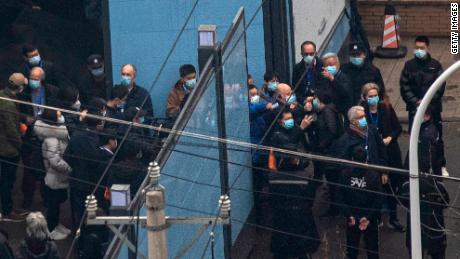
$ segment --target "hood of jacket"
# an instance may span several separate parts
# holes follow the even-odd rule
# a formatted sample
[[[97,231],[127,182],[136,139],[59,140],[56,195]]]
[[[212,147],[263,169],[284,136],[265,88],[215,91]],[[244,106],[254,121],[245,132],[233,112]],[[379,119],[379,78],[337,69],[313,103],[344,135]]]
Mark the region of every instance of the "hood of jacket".
[[[40,140],[44,140],[45,138],[54,137],[61,140],[68,141],[69,137],[69,135],[66,126],[62,124],[63,125],[56,125],[48,124],[44,122],[41,120],[37,120],[35,123],[34,127],[34,131],[37,136]]]
[[[53,248],[52,243],[46,240],[41,240],[25,239],[21,244],[20,248],[20,252],[23,257],[29,259],[44,259],[49,258]]]

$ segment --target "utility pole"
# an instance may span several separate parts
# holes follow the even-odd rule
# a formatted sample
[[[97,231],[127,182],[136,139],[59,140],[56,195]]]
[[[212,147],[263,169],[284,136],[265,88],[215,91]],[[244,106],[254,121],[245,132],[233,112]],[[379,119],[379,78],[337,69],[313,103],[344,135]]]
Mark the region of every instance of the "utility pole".
[[[86,202],[87,217],[86,222],[87,225],[105,225],[113,232],[115,236],[124,242],[130,251],[136,251],[136,247],[130,240],[126,239],[124,234],[115,226],[124,225],[135,225],[139,219],[139,225],[145,227],[147,231],[148,243],[148,257],[142,254],[142,251],[137,250],[139,258],[158,259],[167,259],[168,257],[166,232],[170,225],[177,224],[186,224],[203,225],[203,233],[206,228],[213,224],[216,218],[211,216],[195,217],[171,217],[165,215],[165,188],[159,184],[160,172],[160,168],[156,162],[151,162],[148,168],[149,177],[152,184],[151,188],[143,191],[146,193],[146,216],[97,216],[96,213],[98,207],[96,198],[92,195],[88,196]],[[231,204],[228,196],[222,195],[218,202],[220,209],[219,216],[215,224],[222,224],[226,225],[230,223],[230,214]],[[175,258],[183,257],[198,239],[194,239],[188,244],[186,249],[181,250]],[[124,205],[128,208],[129,204]]]
[[[148,239],[148,259],[168,259],[167,252],[166,227],[165,210],[164,212],[165,207],[164,196],[163,192],[156,190],[148,191],[146,195],[146,201],[147,215],[146,224]]]
[[[418,159],[418,144],[421,125],[423,121],[424,115],[435,94],[446,80],[449,77],[460,68],[460,61],[457,61],[440,75],[434,83],[430,87],[421,102],[418,108],[415,116],[411,131],[409,149],[410,188],[410,213],[411,235],[411,255],[413,259],[418,259],[422,258],[421,235],[420,212],[419,174]]]

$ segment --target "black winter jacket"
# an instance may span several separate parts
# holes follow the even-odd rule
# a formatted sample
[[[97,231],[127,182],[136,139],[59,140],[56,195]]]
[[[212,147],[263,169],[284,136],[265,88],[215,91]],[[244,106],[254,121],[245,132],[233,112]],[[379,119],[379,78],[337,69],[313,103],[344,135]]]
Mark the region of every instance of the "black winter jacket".
[[[347,219],[352,216],[359,222],[360,218],[365,217],[371,220],[377,219],[380,215],[380,210],[383,199],[382,195],[374,193],[372,192],[382,192],[382,187],[380,173],[375,171],[358,168],[346,168],[340,175],[342,176],[341,183],[347,187],[340,188],[340,195],[337,195],[344,215]]]
[[[362,88],[366,83],[375,83],[379,86],[380,90],[380,100],[385,96],[385,87],[383,79],[380,70],[371,63],[366,59],[362,66],[357,66],[350,63],[343,65],[342,70],[350,79],[352,84],[352,105],[356,105],[360,102],[361,98],[361,94]]]
[[[370,164],[383,165],[387,165],[387,153],[381,137],[377,129],[374,125],[369,125],[367,132],[368,136],[365,140],[350,129],[347,129],[345,133],[339,138],[331,148],[331,155],[335,157],[350,160],[352,160],[353,150],[356,146],[360,145],[365,149],[367,145],[368,163]]]
[[[422,224],[421,228],[422,236],[422,247],[423,251],[427,250],[429,254],[434,254],[443,253],[447,245],[446,233],[442,231],[445,227],[445,223],[443,210],[447,208],[450,202],[450,198],[444,184],[430,177],[431,178],[422,177],[420,180],[420,197],[421,201],[420,206],[420,219]],[[401,202],[407,207],[409,207],[409,182],[405,182],[398,192],[399,195],[408,198],[401,198]],[[406,245],[409,249],[411,245],[410,228],[410,216],[408,212],[407,217]]]
[[[312,131],[308,131],[311,144],[315,152],[323,154],[328,154],[330,146],[343,134],[343,125],[340,119],[337,111],[334,104],[327,104],[323,110],[319,112],[317,116],[317,120],[312,123]]]
[[[302,103],[305,98],[309,96],[313,96],[315,91],[323,88],[327,87],[327,79],[324,78],[321,73],[323,70],[323,64],[321,60],[317,57],[315,57],[314,64],[312,68],[313,78],[314,84],[309,86],[308,87],[306,79],[307,75],[302,78],[302,76],[305,72],[307,68],[307,64],[303,60],[295,65],[293,70],[292,77],[292,81],[291,83],[293,90],[295,89],[295,93],[299,103]],[[301,81],[296,89],[297,83],[301,80]]]
[[[148,113],[145,115],[151,118],[149,119],[153,118],[153,107],[151,97],[148,91],[144,88],[136,84],[135,84],[133,88],[129,93],[126,103],[125,110],[128,108],[133,107],[138,107],[146,111]],[[141,107],[143,102],[146,97],[148,99],[147,100],[144,105],[145,106]],[[146,123],[150,121],[146,120]]]
[[[93,76],[90,72],[86,70],[84,74],[80,75],[80,78],[77,87],[78,87],[80,99],[83,107],[86,108],[90,108],[92,107],[87,107],[92,99],[96,97],[102,98],[105,100],[109,100],[111,97],[112,83],[108,80],[105,77],[102,82],[98,83],[97,84]]]
[[[354,105],[353,100],[352,92],[353,88],[352,86],[352,82],[348,75],[343,72],[339,70],[335,77],[333,82],[331,82],[331,88],[333,99],[334,104],[336,105],[337,111],[347,118],[347,113],[350,108]]]
[[[269,145],[275,147],[295,151],[299,151],[306,150],[306,140],[304,132],[297,126],[289,130],[277,124],[275,128],[270,136]],[[279,170],[296,170],[303,169],[306,165],[303,159],[285,156],[277,155],[277,162]]]
[[[99,146],[99,137],[96,131],[87,128],[79,130],[76,130],[72,136],[64,154],[64,159],[73,169],[70,176],[90,183],[93,179],[93,172],[97,166],[94,161],[97,157],[97,153]],[[70,181],[69,186],[82,192],[91,193],[93,187],[84,182]]]
[[[406,62],[401,74],[400,81],[400,92],[403,99],[406,103],[406,110],[413,112],[417,109],[417,101],[422,99],[430,87],[443,71],[442,65],[428,54],[428,56],[424,61],[417,58],[414,58]],[[436,113],[442,112],[442,99],[445,89],[445,82],[442,87],[437,91],[431,103]]]

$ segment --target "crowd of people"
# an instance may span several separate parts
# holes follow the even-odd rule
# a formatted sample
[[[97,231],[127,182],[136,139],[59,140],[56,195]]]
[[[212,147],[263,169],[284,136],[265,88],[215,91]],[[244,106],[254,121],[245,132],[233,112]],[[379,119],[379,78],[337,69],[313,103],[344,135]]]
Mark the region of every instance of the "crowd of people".
[[[65,239],[77,231],[85,213],[85,203],[87,196],[95,192],[101,214],[110,214],[108,190],[114,184],[129,184],[132,197],[136,193],[146,175],[148,163],[153,160],[155,151],[159,149],[155,135],[149,130],[124,124],[110,122],[100,118],[110,118],[143,124],[153,124],[153,106],[149,92],[136,83],[137,68],[132,64],[123,65],[120,70],[121,80],[118,84],[112,84],[108,79],[105,72],[104,61],[101,55],[95,54],[87,58],[87,70],[80,77],[78,82],[72,82],[52,62],[42,59],[37,47],[28,44],[23,47],[24,69],[10,75],[9,85],[0,91],[0,97],[21,101],[23,103],[16,103],[10,100],[0,100],[0,145],[4,145],[0,151],[1,177],[1,211],[2,219],[10,221],[26,221],[28,225],[27,234],[25,241],[15,256],[19,258],[58,258],[56,247],[53,241]],[[104,227],[90,227],[83,225],[80,230],[81,235],[77,247],[79,258],[101,258],[104,251],[103,244],[108,241],[108,233]],[[22,167],[23,174],[21,186],[23,197],[22,204],[13,205],[12,189],[15,183],[18,166]],[[60,214],[61,206],[66,200],[70,200],[72,226],[64,226]],[[45,215],[30,212],[37,193],[41,196],[42,205],[47,209]],[[118,150],[118,144],[125,137],[124,143]],[[106,166],[112,163],[105,174]],[[7,258],[5,252],[0,257]]]
[[[368,58],[366,49],[360,43],[351,43],[349,47],[349,62],[342,65],[336,53],[327,53],[318,58],[315,43],[306,40],[300,47],[303,59],[294,66],[291,84],[281,82],[279,75],[272,71],[265,73],[263,85],[259,88],[250,84],[254,81],[249,77],[249,99],[251,130],[251,139],[253,143],[294,151],[309,152],[327,157],[344,159],[361,163],[398,168],[408,168],[408,161],[403,162],[398,139],[402,132],[402,127],[388,97],[380,71]],[[274,152],[266,154],[254,151],[253,164],[260,168],[253,174],[257,190],[262,193],[271,193],[270,200],[273,211],[273,227],[279,231],[273,233],[271,249],[276,258],[309,258],[308,254],[317,252],[320,241],[312,213],[312,205],[319,185],[325,176],[328,189],[328,209],[320,216],[329,218],[342,215],[346,222],[346,253],[348,258],[358,258],[361,235],[364,239],[368,258],[379,258],[379,227],[383,227],[382,213],[388,213],[389,218],[387,226],[403,233],[407,230],[398,218],[397,207],[400,201],[407,207],[408,185],[408,176],[398,172],[380,171],[317,160],[313,161],[313,179],[300,177],[309,163],[305,159]],[[424,36],[417,36],[414,45],[414,58],[407,61],[401,73],[400,84],[400,93],[407,106],[410,129],[418,106],[429,88],[442,72],[442,65],[429,54],[429,39]],[[419,155],[420,171],[424,173],[448,176],[442,138],[441,101],[444,91],[444,85],[435,95],[425,115],[421,130]],[[423,249],[434,258],[445,258],[446,237],[442,230],[444,226],[443,210],[448,204],[449,199],[442,182],[431,176],[422,181],[428,186],[422,192],[430,192],[437,187],[436,198],[422,195],[423,199],[440,203],[439,207],[424,205],[422,220]],[[430,235],[433,229],[440,231],[442,235]]]
[[[152,100],[148,91],[136,83],[137,70],[134,64],[123,65],[120,70],[121,81],[115,85],[107,78],[102,55],[95,54],[87,57],[87,70],[76,83],[72,82],[49,61],[42,59],[37,46],[25,45],[23,49],[24,67],[9,77],[9,85],[0,92],[0,97],[23,101],[19,104],[5,99],[0,100],[0,118],[1,212],[3,218],[14,221],[27,220],[26,237],[17,253],[19,258],[59,258],[54,240],[63,240],[78,229],[85,212],[85,198],[94,192],[98,202],[99,214],[110,214],[107,188],[113,184],[129,184],[131,196],[135,194],[145,176],[148,163],[154,159],[159,144],[151,131],[101,119],[105,117],[143,124],[154,124]],[[366,49],[358,43],[350,44],[350,62],[342,65],[337,54],[330,52],[318,58],[315,42],[307,41],[301,45],[302,61],[294,66],[291,84],[282,81],[275,71],[265,72],[263,85],[258,87],[248,78],[248,97],[251,142],[293,151],[307,152],[364,163],[400,168],[408,167],[403,161],[398,141],[402,128],[387,95],[380,71],[367,57]],[[344,216],[347,223],[347,257],[357,259],[360,238],[363,234],[369,258],[378,258],[378,233],[384,206],[389,213],[389,226],[400,232],[407,231],[398,218],[396,192],[403,197],[408,195],[406,178],[400,174],[334,164],[323,161],[313,161],[314,180],[292,185],[298,179],[293,177],[309,165],[309,161],[298,157],[253,151],[255,190],[267,189],[280,194],[272,198],[274,228],[296,235],[306,235],[305,239],[273,233],[272,250],[276,258],[303,258],[317,250],[320,243],[312,211],[312,205],[320,182],[325,176],[328,187],[329,207],[322,217]],[[401,74],[401,95],[407,105],[411,125],[417,108],[429,87],[442,72],[442,67],[429,53],[429,38],[420,35],[415,41],[415,57],[407,62]],[[426,114],[420,137],[420,168],[422,172],[448,176],[442,138],[442,88],[438,92]],[[166,115],[170,127],[181,111],[197,83],[197,73],[193,65],[185,64],[179,68],[179,80],[173,85],[167,98]],[[100,258],[109,236],[105,227],[90,227],[82,224],[77,249],[79,258]],[[421,219],[433,229],[443,227],[443,206],[422,206],[427,216]],[[433,258],[444,258],[446,235],[435,240],[424,233],[424,247]],[[23,203],[14,207],[12,191],[19,165],[23,167],[22,189]],[[443,201],[450,199],[440,181],[427,177],[423,191],[443,190]],[[73,225],[65,226],[61,222],[60,207],[69,198]],[[31,213],[30,208],[38,191],[47,213]],[[1,230],[0,235],[2,258],[14,258],[5,241],[8,235]],[[433,226],[433,217],[442,224]],[[267,169],[281,173],[265,173]]]

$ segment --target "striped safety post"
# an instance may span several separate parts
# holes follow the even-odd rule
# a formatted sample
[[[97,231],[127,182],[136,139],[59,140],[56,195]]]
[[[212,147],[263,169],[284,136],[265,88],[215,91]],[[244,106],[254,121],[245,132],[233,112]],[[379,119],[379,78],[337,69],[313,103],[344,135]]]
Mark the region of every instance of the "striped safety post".
[[[375,51],[375,56],[382,58],[401,58],[406,56],[407,52],[407,48],[400,44],[399,27],[398,23],[399,17],[396,13],[395,7],[391,4],[387,4],[385,8],[384,21],[383,36],[382,41],[382,45],[377,47]]]

